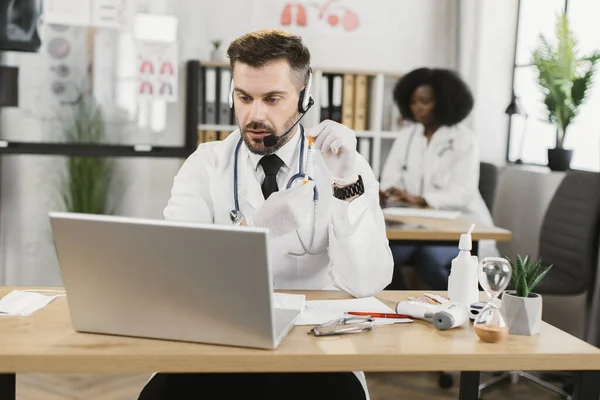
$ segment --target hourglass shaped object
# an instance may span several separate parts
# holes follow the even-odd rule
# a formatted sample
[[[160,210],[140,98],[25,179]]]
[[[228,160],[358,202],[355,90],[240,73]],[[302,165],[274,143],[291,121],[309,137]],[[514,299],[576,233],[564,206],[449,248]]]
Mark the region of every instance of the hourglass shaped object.
[[[499,308],[495,304],[495,300],[506,288],[510,281],[512,270],[509,261],[503,258],[493,257],[487,257],[480,262],[478,272],[480,285],[486,293],[488,297],[488,301],[483,309],[474,321],[474,329],[477,335],[482,341],[487,342],[494,343],[502,341],[508,334],[508,328]]]

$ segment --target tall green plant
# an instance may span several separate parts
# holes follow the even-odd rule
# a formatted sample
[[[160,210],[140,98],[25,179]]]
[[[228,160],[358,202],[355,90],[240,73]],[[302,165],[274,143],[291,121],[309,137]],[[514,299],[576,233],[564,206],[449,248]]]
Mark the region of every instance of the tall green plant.
[[[86,157],[72,156],[67,159],[66,175],[63,182],[61,196],[67,211],[74,212],[96,214],[113,214],[110,204],[110,189],[114,170],[111,160],[104,157]],[[65,140],[70,143],[87,144],[96,144],[103,143],[105,138],[105,125],[101,109],[92,101],[84,98],[74,106],[72,115],[65,125],[64,132]]]
[[[600,51],[587,56],[580,57],[577,48],[577,41],[569,26],[567,17],[565,12],[557,17],[555,34],[558,43],[555,49],[544,35],[539,35],[540,43],[533,53],[532,62],[538,73],[538,82],[544,94],[544,100],[548,113],[548,121],[557,125],[556,148],[563,148],[568,127],[579,113],[580,107],[586,97],[596,71],[596,64],[600,58]]]
[[[511,264],[512,269],[511,280],[511,285],[514,290],[516,290],[516,295],[520,297],[528,297],[529,295],[551,269],[552,265],[545,268],[542,267],[542,261],[539,259],[531,263],[529,255],[522,259],[520,255],[517,255],[516,264],[507,257],[505,257]]]

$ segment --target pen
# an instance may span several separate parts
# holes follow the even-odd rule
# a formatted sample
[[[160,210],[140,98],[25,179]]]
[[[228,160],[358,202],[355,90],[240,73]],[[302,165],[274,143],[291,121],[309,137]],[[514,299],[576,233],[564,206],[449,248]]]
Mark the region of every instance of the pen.
[[[410,318],[410,316],[402,314],[389,313],[369,312],[355,312],[352,311],[345,313],[351,315],[364,316],[368,316],[376,318]]]

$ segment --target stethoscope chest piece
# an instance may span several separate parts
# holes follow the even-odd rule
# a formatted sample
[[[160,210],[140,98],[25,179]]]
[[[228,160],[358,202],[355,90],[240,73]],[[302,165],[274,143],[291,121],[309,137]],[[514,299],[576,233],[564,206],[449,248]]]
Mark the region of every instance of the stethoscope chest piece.
[[[240,212],[242,211],[236,210],[235,209],[230,211],[230,217],[232,221],[235,225],[239,225],[244,219],[244,215]]]

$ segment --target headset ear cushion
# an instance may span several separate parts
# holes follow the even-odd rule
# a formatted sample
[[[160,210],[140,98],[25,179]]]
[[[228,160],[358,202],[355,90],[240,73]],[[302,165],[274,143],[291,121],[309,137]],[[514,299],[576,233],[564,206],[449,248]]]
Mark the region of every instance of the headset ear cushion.
[[[298,109],[299,112],[301,113],[305,112],[303,105],[304,97],[305,93],[305,89],[302,89],[299,96]]]

